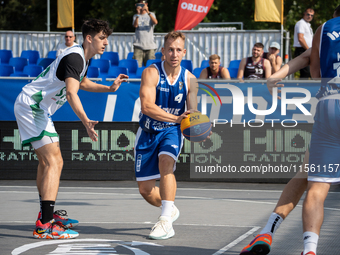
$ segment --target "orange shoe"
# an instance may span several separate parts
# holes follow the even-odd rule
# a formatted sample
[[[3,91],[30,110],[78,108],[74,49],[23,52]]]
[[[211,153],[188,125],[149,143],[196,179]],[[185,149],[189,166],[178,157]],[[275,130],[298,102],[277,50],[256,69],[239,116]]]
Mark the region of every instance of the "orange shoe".
[[[270,234],[258,234],[250,243],[250,244],[243,248],[243,249],[240,254],[241,255],[265,255],[269,253],[271,248],[272,238]]]
[[[76,232],[72,230],[63,228],[63,227],[55,223],[54,219],[50,220],[52,221],[42,224],[40,220],[37,221],[35,230],[33,232],[33,236],[34,238],[43,239],[68,239],[77,237],[79,234]]]
[[[79,223],[79,221],[77,220],[71,219],[67,217],[67,213],[66,210],[58,210],[53,213],[53,217],[56,223],[63,227],[67,229],[68,228],[72,228],[78,225]],[[41,212],[39,212],[37,220],[41,219]]]
[[[313,252],[311,251],[305,254],[306,255],[317,255]],[[300,254],[303,255],[303,252]]]

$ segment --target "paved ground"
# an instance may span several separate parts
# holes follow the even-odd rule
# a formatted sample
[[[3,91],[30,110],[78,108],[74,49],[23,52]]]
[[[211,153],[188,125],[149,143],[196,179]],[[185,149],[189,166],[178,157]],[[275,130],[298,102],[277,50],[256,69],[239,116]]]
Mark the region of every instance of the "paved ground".
[[[68,240],[49,240],[41,241],[33,238],[32,233],[38,210],[38,197],[34,181],[0,181],[0,248],[0,254],[9,254],[38,255],[42,254],[65,255],[74,254],[81,255],[86,254],[107,255],[111,254],[138,255],[157,254],[199,255],[238,254],[241,250],[265,224],[280,195],[283,185],[263,184],[199,183],[179,182],[176,203],[181,213],[180,217],[174,224],[176,235],[169,240],[155,241],[147,238],[150,230],[160,214],[160,210],[149,205],[139,195],[135,182],[119,182],[61,181],[56,209],[66,209],[70,217],[78,219],[81,224],[74,229],[80,233],[79,238]],[[339,198],[340,190],[339,186],[333,186],[325,205],[325,219],[319,241],[318,255],[327,254],[339,254],[340,246],[338,238],[340,223],[340,202]],[[300,204],[282,224],[275,236],[271,254],[283,255],[300,254],[302,250],[301,200]]]

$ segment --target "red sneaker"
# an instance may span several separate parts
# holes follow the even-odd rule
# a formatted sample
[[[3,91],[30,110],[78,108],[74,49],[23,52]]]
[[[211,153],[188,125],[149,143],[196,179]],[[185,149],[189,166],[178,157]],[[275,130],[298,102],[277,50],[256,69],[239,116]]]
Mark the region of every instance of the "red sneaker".
[[[36,221],[36,226],[34,231],[33,232],[33,236],[34,238],[43,239],[68,239],[77,237],[79,234],[76,232],[72,230],[63,228],[63,227],[55,223],[54,219],[49,222],[42,224],[40,220]]]
[[[266,255],[270,252],[272,240],[272,238],[270,234],[258,234],[250,243],[250,244],[243,248],[243,249],[240,254],[241,255]]]
[[[57,224],[58,224],[65,228],[72,228],[78,225],[79,223],[79,221],[72,219],[69,218],[68,219],[66,210],[58,210],[53,213],[53,217],[56,223]],[[39,212],[37,220],[40,220],[41,218],[41,212]]]

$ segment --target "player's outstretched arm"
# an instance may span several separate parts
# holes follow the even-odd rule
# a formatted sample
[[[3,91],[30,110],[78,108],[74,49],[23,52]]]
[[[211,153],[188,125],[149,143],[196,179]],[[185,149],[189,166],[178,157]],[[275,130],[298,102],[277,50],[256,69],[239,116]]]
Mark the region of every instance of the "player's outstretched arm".
[[[319,26],[313,38],[311,54],[310,61],[310,69],[311,77],[314,79],[321,78],[320,67],[320,59],[319,55],[320,39],[322,26]]]
[[[281,80],[287,76],[296,72],[302,68],[303,68],[309,65],[310,61],[311,52],[311,48],[307,49],[304,53],[293,59],[286,64],[280,69],[268,78],[267,85],[267,87],[271,95],[273,92],[273,88],[278,87],[284,87],[284,85],[282,84],[278,84]]]
[[[77,93],[78,93],[80,87],[79,83],[80,82],[75,79],[70,77],[65,79],[66,87],[66,97],[70,105],[75,113],[82,122],[86,129],[88,134],[92,141],[97,141],[98,134],[95,132],[94,127],[98,122],[99,121],[93,121],[89,119],[88,118],[84,110],[81,102]]]
[[[92,81],[86,77],[85,76],[80,84],[80,89],[83,90],[91,92],[115,92],[120,86],[120,85],[128,79],[128,76],[124,74],[120,74],[115,80],[111,86],[108,86],[96,83]]]

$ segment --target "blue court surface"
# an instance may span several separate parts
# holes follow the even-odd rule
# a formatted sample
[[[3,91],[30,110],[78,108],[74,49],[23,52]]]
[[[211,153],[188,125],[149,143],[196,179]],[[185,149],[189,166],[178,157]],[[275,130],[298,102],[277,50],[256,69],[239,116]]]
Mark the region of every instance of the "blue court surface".
[[[180,217],[174,224],[175,236],[168,240],[149,240],[148,235],[151,228],[157,220],[161,212],[159,208],[152,207],[143,200],[138,191],[136,182],[62,181],[60,187],[55,210],[63,209],[67,211],[69,216],[80,221],[79,225],[73,229],[81,234],[76,239],[60,240],[39,240],[32,237],[35,221],[39,208],[38,196],[34,181],[9,181],[1,180],[0,185],[0,248],[0,254],[27,255],[68,255],[72,254],[83,255],[93,254],[100,255],[122,254],[127,255],[167,254],[186,255],[190,254],[199,255],[239,254],[243,247],[249,243],[265,224],[277,201],[284,186],[280,184],[254,184],[232,183],[194,182],[179,182],[175,203],[181,212]],[[340,216],[339,186],[333,186],[327,198],[325,205],[325,218],[318,246],[318,255],[327,254],[339,254],[340,246],[339,238]],[[303,247],[301,213],[302,199],[298,206],[281,225],[274,238],[271,254],[282,255],[301,254]]]

